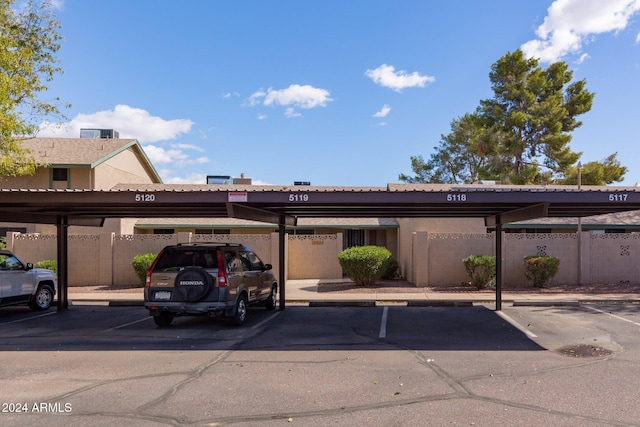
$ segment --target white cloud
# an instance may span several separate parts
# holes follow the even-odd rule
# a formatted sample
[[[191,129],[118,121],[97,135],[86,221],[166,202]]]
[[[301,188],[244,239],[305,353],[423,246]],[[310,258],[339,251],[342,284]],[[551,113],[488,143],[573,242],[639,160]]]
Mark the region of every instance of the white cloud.
[[[387,116],[390,112],[391,111],[391,107],[387,104],[383,105],[382,109],[374,114],[373,117],[379,118],[383,118]]]
[[[69,137],[79,137],[81,128],[91,128],[114,129],[119,132],[119,136],[124,139],[129,138],[137,139],[140,143],[150,143],[175,139],[182,134],[190,131],[194,123],[187,119],[166,120],[156,116],[152,116],[148,111],[124,105],[116,105],[114,109],[88,114],[79,114],[68,123],[64,125],[52,125],[44,123],[38,136]]]
[[[321,106],[326,106],[328,102],[333,101],[330,97],[330,92],[324,89],[314,87],[310,85],[300,85],[294,84],[284,89],[276,90],[269,88],[266,92],[261,89],[252,94],[249,98],[247,103],[252,106],[261,104],[267,106],[283,106],[288,107],[285,114],[289,117],[294,107],[309,109]]]
[[[176,147],[183,150],[192,150],[200,152],[204,152],[206,150],[205,149],[199,146],[192,144],[179,143],[174,145]]]
[[[188,160],[188,155],[181,150],[177,149],[167,149],[153,145],[145,145],[144,149],[152,164],[179,164],[184,162]]]
[[[65,1],[66,0],[50,0],[50,2],[53,8],[59,10],[60,10],[64,9]]]
[[[288,118],[292,118],[301,116],[302,115],[293,108],[290,107],[285,110],[285,116]]]
[[[586,53],[583,53],[576,62],[577,64],[581,64],[585,61],[591,57]]]
[[[258,114],[257,118],[259,119],[257,120],[264,120],[268,118],[269,117],[265,114]]]
[[[185,119],[167,120],[152,115],[145,110],[130,107],[126,105],[118,105],[112,110],[102,111],[90,114],[79,114],[66,124],[57,124],[43,123],[40,127],[39,137],[80,137],[80,128],[90,128],[113,129],[119,132],[120,139],[137,139],[142,145],[145,152],[153,165],[170,165],[180,167],[208,163],[209,159],[204,156],[193,158],[187,152],[194,151],[199,153],[206,152],[203,148],[193,144],[176,143],[166,148],[157,143],[173,140],[190,131],[193,124],[192,120]]]
[[[254,93],[248,98],[247,103],[250,106],[260,105],[262,101],[262,99],[266,96],[266,92],[265,92],[261,89]]]
[[[521,48],[526,57],[534,57],[539,59],[543,62],[554,62],[571,53],[577,53],[581,51],[584,44],[588,42],[590,37],[594,35],[614,31],[620,31],[626,28],[631,17],[640,10],[640,0],[555,0],[548,9],[548,13],[543,22],[536,30],[537,39],[531,40],[523,44]]]
[[[149,158],[152,164],[156,165],[157,164],[165,165],[170,164],[176,166],[182,167],[197,164],[204,164],[209,162],[208,158],[203,156],[193,159],[184,151],[185,145],[178,144],[168,149],[150,144],[143,147],[146,154]],[[199,149],[196,151],[204,151]]]
[[[381,86],[390,88],[397,92],[401,92],[402,89],[416,87],[423,87],[427,84],[435,82],[435,77],[431,76],[424,76],[419,74],[418,72],[408,73],[404,70],[396,72],[394,66],[384,64],[374,70],[368,69],[365,73],[365,75],[373,80],[377,84]]]
[[[637,33],[636,40],[635,38],[636,43],[640,43],[640,32],[638,35]]]
[[[158,172],[162,178],[162,181],[167,184],[206,184],[206,174],[198,173],[194,173],[190,174],[185,177],[181,177],[173,176],[173,171],[168,169],[162,169],[158,171]]]

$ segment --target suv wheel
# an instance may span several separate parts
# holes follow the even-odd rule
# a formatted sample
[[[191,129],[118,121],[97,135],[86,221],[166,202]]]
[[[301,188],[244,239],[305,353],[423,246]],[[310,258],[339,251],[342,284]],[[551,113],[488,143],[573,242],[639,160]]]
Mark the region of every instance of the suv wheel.
[[[171,324],[174,317],[172,313],[166,312],[161,312],[161,313],[154,315],[154,320],[157,326],[163,327],[167,327]]]
[[[247,310],[247,303],[246,296],[243,294],[238,297],[235,309],[235,313],[231,320],[234,325],[239,326],[243,324],[246,318]]]
[[[273,285],[270,292],[268,299],[265,302],[265,306],[267,310],[275,310],[277,302],[277,286]]]
[[[39,286],[36,292],[29,303],[30,308],[37,311],[41,311],[46,310],[50,307],[53,300],[53,289],[47,285],[43,285]]]

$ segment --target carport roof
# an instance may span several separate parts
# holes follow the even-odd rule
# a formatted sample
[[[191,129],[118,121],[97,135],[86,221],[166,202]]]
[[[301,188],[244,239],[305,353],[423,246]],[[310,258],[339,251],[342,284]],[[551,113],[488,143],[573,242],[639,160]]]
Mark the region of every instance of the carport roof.
[[[188,227],[211,228],[234,228],[238,227],[247,228],[277,228],[277,225],[262,222],[233,218],[145,218],[137,221],[134,228],[171,228]],[[377,229],[389,229],[398,228],[398,222],[393,218],[305,218],[298,218],[297,226],[303,228],[328,229],[368,228]]]
[[[413,217],[488,217],[487,225],[541,217],[581,217],[640,209],[640,188],[636,187],[574,186],[511,186],[501,185],[389,184],[385,187],[262,186],[250,185],[231,185],[125,184],[108,190],[0,190],[0,221],[23,222],[58,223],[60,216],[68,217],[70,225],[95,225],[96,218],[121,217],[158,218],[167,217],[198,218],[232,217],[276,223],[288,217],[287,224],[294,225],[291,218],[367,217],[390,218]]]

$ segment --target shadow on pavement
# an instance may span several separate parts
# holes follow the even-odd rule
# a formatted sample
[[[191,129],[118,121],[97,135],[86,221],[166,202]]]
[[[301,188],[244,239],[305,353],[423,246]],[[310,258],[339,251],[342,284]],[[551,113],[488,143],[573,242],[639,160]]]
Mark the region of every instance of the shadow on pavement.
[[[14,311],[0,315],[0,351],[45,351],[194,350],[293,351],[358,350],[392,350],[400,348],[417,350],[526,351],[545,350],[487,307],[289,307],[283,311],[270,312],[260,308],[250,309],[246,324],[241,327],[231,326],[224,318],[190,317],[178,317],[169,328],[157,327],[145,310],[139,307],[76,306],[63,313],[48,312],[39,314],[26,311]]]

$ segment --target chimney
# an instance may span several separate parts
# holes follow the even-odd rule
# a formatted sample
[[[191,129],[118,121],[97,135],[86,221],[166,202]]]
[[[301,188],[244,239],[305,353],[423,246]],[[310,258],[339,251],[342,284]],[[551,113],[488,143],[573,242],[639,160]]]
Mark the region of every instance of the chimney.
[[[240,178],[234,178],[233,180],[233,184],[236,185],[252,185],[252,179],[250,178],[246,178],[244,173],[241,173],[241,174]]]

